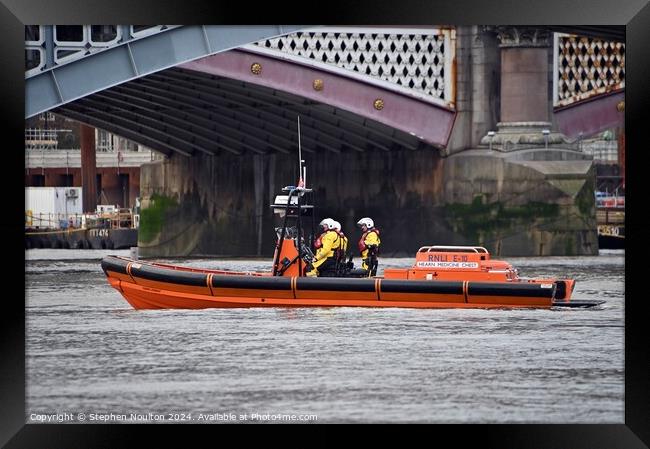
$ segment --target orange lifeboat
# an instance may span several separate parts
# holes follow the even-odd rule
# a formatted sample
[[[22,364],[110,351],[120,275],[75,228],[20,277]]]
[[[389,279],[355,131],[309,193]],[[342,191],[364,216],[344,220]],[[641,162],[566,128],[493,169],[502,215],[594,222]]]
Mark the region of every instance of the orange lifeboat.
[[[302,177],[297,186],[286,186],[271,207],[283,222],[276,228],[277,242],[270,272],[240,272],[191,268],[129,259],[124,257],[108,256],[102,260],[101,266],[110,284],[136,309],[187,309],[241,307],[335,307],[343,306],[366,307],[456,308],[548,308],[556,306],[586,307],[604,302],[570,300],[576,282],[571,279],[528,279],[519,277],[517,271],[508,262],[492,260],[486,248],[475,246],[424,246],[418,250],[413,267],[407,268],[385,268],[383,276],[371,276],[364,270],[350,269],[351,261],[327,277],[306,277],[306,271],[312,257],[310,246],[314,241],[314,207],[306,201],[313,190],[305,188]],[[311,233],[306,237],[307,223],[311,220]]]
[[[348,306],[434,308],[549,308],[555,306],[584,307],[599,304],[603,301],[571,301],[575,283],[573,279],[528,279],[519,277],[516,270],[507,262],[492,260],[487,250],[481,247],[426,246],[418,251],[414,265],[409,268],[385,268],[383,276],[358,278],[344,277],[315,278],[284,273],[275,276],[271,273],[197,269],[151,262],[136,261],[124,257],[108,256],[102,260],[101,266],[110,283],[136,309],[182,308],[186,309],[240,307],[325,307]]]

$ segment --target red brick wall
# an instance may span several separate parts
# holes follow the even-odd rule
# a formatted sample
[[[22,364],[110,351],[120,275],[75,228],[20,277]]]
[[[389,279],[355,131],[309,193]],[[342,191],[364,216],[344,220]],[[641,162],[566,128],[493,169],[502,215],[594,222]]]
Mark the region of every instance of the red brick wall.
[[[135,198],[140,195],[140,167],[120,167],[118,172],[118,167],[107,167],[105,168],[97,168],[95,173],[101,176],[101,189],[105,195],[98,195],[98,204],[118,204],[122,207],[135,207]],[[62,187],[66,186],[64,174],[72,175],[72,187],[82,187],[80,168],[63,168],[34,168],[26,169],[25,178],[25,187],[35,186],[34,180],[34,176],[44,174],[44,186],[49,187]],[[128,198],[126,204],[124,200],[123,183],[125,183],[126,176],[128,176]]]

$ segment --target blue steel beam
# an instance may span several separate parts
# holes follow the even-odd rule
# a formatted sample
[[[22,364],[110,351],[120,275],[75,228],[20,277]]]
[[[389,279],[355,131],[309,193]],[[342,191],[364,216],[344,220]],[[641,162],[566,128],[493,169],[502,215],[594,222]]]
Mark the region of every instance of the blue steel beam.
[[[27,78],[25,87],[26,97],[25,113],[27,118],[113,86],[186,62],[268,38],[301,30],[304,26],[257,25],[251,26],[193,25],[173,28],[138,39],[129,40],[66,64],[56,66]]]
[[[86,99],[90,101],[100,100],[105,105],[117,111],[125,111],[125,113],[136,114],[144,121],[155,122],[163,126],[168,130],[173,130],[178,133],[190,135],[193,142],[201,141],[206,148],[215,144],[218,140],[218,135],[212,131],[197,127],[194,123],[163,112],[159,109],[149,106],[144,102],[137,98],[131,97],[125,94],[114,93],[110,91],[103,92],[94,94]],[[221,144],[222,148],[235,154],[241,154],[240,152],[231,148]]]
[[[223,149],[241,155],[241,151],[235,149],[223,143],[222,140],[241,145],[258,154],[264,154],[265,152],[256,147],[241,142],[237,139],[222,134],[214,133],[212,139],[202,138],[190,130],[187,126],[183,127],[159,120],[146,114],[141,114],[131,109],[116,105],[112,101],[102,102],[97,102],[94,96],[78,100],[75,104],[93,104],[96,106],[88,107],[89,111],[98,113],[106,117],[112,117],[114,122],[118,122],[126,120],[132,124],[138,124],[142,126],[146,129],[155,130],[160,133],[171,136],[182,141],[186,144],[209,154],[215,154],[208,148],[214,148],[214,150]],[[201,140],[208,145],[204,147],[197,144],[197,140]],[[145,121],[151,125],[144,125]],[[186,135],[182,139],[179,135]]]
[[[384,151],[389,152],[390,148],[380,143],[378,138],[376,141],[362,134],[364,132],[370,134],[369,129],[363,129],[357,131],[344,127],[342,122],[338,119],[336,125],[331,124],[325,117],[331,120],[331,116],[336,115],[336,108],[333,109],[333,114],[323,113],[316,108],[309,107],[299,100],[291,98],[286,95],[281,95],[275,90],[269,91],[259,86],[251,84],[248,89],[255,92],[254,96],[257,100],[261,98],[269,99],[273,104],[273,99],[287,103],[286,109],[301,115],[303,124],[315,129],[320,128],[328,131],[326,135],[347,143],[352,148],[360,152],[366,151],[359,147],[349,144],[350,139],[360,140]],[[238,81],[222,78],[222,83],[230,89],[242,91],[243,87],[237,85]]]
[[[260,112],[260,108],[256,108],[233,98],[239,95],[227,89],[218,90],[214,87],[219,85],[215,82],[211,85],[189,81],[185,79],[168,78],[163,75],[159,76],[155,75],[148,77],[143,81],[147,83],[156,83],[160,86],[167,86],[171,90],[177,92],[185,92],[186,96],[192,94],[208,108],[220,107],[216,102],[234,103],[244,108],[249,108]],[[338,149],[327,144],[322,140],[330,140],[338,147],[343,142],[352,148],[360,152],[365,150],[347,141],[343,141],[332,135],[313,129],[316,139],[304,134],[303,139],[314,146],[321,145],[331,152],[340,153]],[[260,130],[273,127],[278,128],[278,126],[261,119],[261,114],[257,114],[252,122],[261,121],[260,125],[250,125]],[[257,97],[245,97],[251,102],[264,104],[276,111],[281,110],[276,104],[265,101]],[[282,118],[286,122],[291,124],[289,128],[284,127],[280,132],[287,132],[296,137],[295,119],[290,120]],[[251,114],[232,110],[231,113],[236,117],[251,117]],[[308,152],[314,152],[307,144],[303,149]],[[220,92],[219,96],[214,92]],[[297,141],[293,144],[297,147]],[[279,137],[276,133],[272,135]]]
[[[112,123],[121,124],[143,133],[146,131],[159,134],[161,136],[169,136],[168,141],[175,140],[181,143],[185,146],[210,155],[215,153],[218,149],[214,142],[205,142],[208,144],[198,144],[195,137],[181,128],[166,124],[161,126],[159,122],[150,120],[146,117],[137,115],[125,109],[121,109],[110,104],[99,102],[89,97],[78,100],[75,104],[83,107],[77,112],[84,112],[92,116],[98,116],[104,118],[109,118]],[[181,137],[184,133],[186,137]]]
[[[103,92],[94,94],[92,97],[101,99],[111,104],[121,105],[131,110],[150,117],[156,117],[161,123],[176,123],[184,129],[193,133],[196,138],[206,138],[199,135],[201,128],[195,128],[194,124],[190,121],[184,120],[163,111],[163,108],[157,108],[134,96],[129,96],[108,90]],[[229,111],[234,118],[251,123],[258,123],[258,129],[267,133],[270,137],[281,141],[285,148],[290,148],[297,147],[296,130],[265,121],[261,118],[261,114],[254,115],[249,112],[237,110]],[[165,111],[169,111],[169,108],[164,108]],[[295,127],[295,123],[291,122]]]
[[[250,89],[255,90],[255,94],[250,98],[257,102],[263,103],[276,108],[279,100],[288,104],[283,109],[291,110],[297,115],[308,116],[312,122],[303,121],[304,125],[315,129],[322,128],[329,131],[323,135],[345,143],[357,151],[361,152],[366,151],[358,146],[350,143],[350,139],[364,142],[375,146],[385,151],[391,150],[382,144],[363,135],[359,132],[344,128],[339,120],[337,126],[335,126],[322,119],[329,114],[320,114],[321,121],[316,122],[319,112],[311,108],[307,108],[301,101],[291,99],[286,96],[279,97],[274,90],[271,94],[265,90],[251,84],[248,88],[242,85],[240,81],[221,78],[218,82],[198,73],[191,80],[197,87],[208,92],[215,90],[215,86],[227,86],[222,90],[226,96],[238,92],[251,94]],[[187,72],[168,71],[157,75],[155,78],[174,83],[190,80]],[[362,131],[370,131],[365,129]]]
[[[175,153],[179,153],[187,157],[192,156],[192,152],[185,149],[179,148],[159,139],[150,137],[140,134],[133,130],[116,125],[107,120],[93,117],[83,113],[79,113],[71,109],[68,104],[56,109],[55,112],[91,126],[105,130],[142,144],[157,151],[161,152],[166,155],[170,156]]]
[[[209,111],[206,111],[197,105],[196,101],[188,100],[184,100],[180,98],[172,92],[164,89],[155,89],[148,86],[128,84],[128,85],[115,87],[115,91],[119,93],[129,93],[135,97],[141,97],[160,106],[165,107],[169,110],[174,110],[183,115],[185,119],[189,118],[199,126],[214,133],[216,139],[229,141],[235,144],[239,144],[258,154],[265,154],[265,152],[254,146],[240,140],[240,138],[229,136],[223,133],[224,129],[228,133],[228,127],[221,126],[217,116]],[[287,152],[284,148],[279,148],[283,152]],[[235,129],[232,134],[237,134]],[[265,141],[262,145],[268,145]],[[202,121],[203,125],[197,123]]]
[[[165,95],[170,96],[175,102],[193,105],[197,110],[202,111],[211,119],[215,117],[215,123],[225,124],[241,135],[243,140],[248,139],[263,145],[267,145],[272,148],[282,153],[289,154],[289,150],[257,136],[263,129],[236,117],[231,117],[226,114],[234,112],[216,103],[205,100],[206,94],[199,90],[195,90],[189,93],[183,93],[182,89],[174,83],[168,83],[152,79],[148,77],[142,80],[144,88]]]
[[[162,83],[146,78],[137,86],[144,89],[147,94],[154,96],[153,92],[157,92],[161,98],[169,97],[172,101],[182,105],[185,104],[206,115],[208,120],[214,120],[215,128],[229,129],[231,133],[238,135],[241,140],[241,144],[246,145],[246,140],[252,140],[251,144],[256,143],[264,146],[268,146],[280,152],[288,154],[290,152],[285,148],[281,147],[254,135],[259,132],[259,128],[228,116],[222,112],[218,112],[223,109],[217,104],[204,101],[201,97],[202,93],[195,93],[198,97],[193,97],[179,93],[177,88],[170,84]],[[218,125],[226,125],[221,127]]]
[[[85,99],[75,103],[64,106],[65,110],[70,111],[87,116],[90,119],[95,119],[103,121],[112,125],[119,129],[128,129],[139,135],[150,138],[155,141],[163,142],[171,147],[180,149],[180,153],[184,155],[192,155],[201,152],[208,154],[215,154],[208,150],[187,140],[165,132],[154,127],[117,115],[108,113],[104,110],[80,103],[86,101]],[[106,129],[102,125],[97,128]]]
[[[175,69],[155,74],[154,78],[168,78],[169,82],[189,81],[209,91],[218,88],[223,89],[225,95],[237,95],[238,91],[240,96],[252,98],[257,102],[262,102],[269,105],[277,105],[277,98],[276,91],[268,91],[252,84],[250,88],[245,87],[241,81],[222,78],[215,80],[209,75],[194,71],[191,76],[188,71]],[[310,110],[319,121],[331,131],[343,131],[348,134],[343,136],[343,141],[347,141],[350,137],[375,145],[381,140],[389,140],[412,149],[417,148],[411,144],[387,134],[379,130],[356,123],[352,124],[356,130],[344,128],[344,123],[339,119],[332,119],[336,108],[328,107],[329,112],[322,112],[314,109]],[[299,101],[292,100],[285,95],[281,100],[299,108],[306,108],[305,104]],[[379,143],[379,148],[390,152],[390,148],[383,146]],[[251,97],[251,88],[255,88],[256,94]],[[268,101],[263,100],[262,95],[270,100]],[[374,134],[379,139],[371,139]],[[416,137],[411,138],[417,142]],[[367,119],[363,119],[364,125]],[[368,133],[364,137],[363,133]]]

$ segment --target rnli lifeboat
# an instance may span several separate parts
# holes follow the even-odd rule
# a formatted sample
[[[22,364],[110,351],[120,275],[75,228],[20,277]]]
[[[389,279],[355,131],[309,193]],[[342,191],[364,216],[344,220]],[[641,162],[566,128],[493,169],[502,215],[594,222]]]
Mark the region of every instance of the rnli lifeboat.
[[[432,308],[548,308],[556,306],[581,307],[595,305],[603,302],[571,301],[575,283],[572,279],[519,278],[516,270],[508,263],[491,259],[487,249],[480,247],[454,247],[426,246],[418,251],[414,265],[409,268],[385,268],[383,276],[359,278],[349,277],[312,277],[256,272],[242,272],[198,269],[152,262],[135,261],[124,257],[109,256],[102,260],[102,268],[110,283],[136,309],[182,308],[186,309],[240,307],[300,307],[319,306],[324,307],[347,306]]]
[[[351,262],[325,277],[306,277],[308,265],[313,256],[310,249],[314,241],[314,221],[313,208],[305,199],[311,191],[303,187],[287,186],[271,206],[283,222],[276,230],[277,238],[273,262],[269,272],[243,272],[201,269],[109,256],[102,260],[101,265],[109,283],[136,309],[180,309],[258,307],[336,307],[341,306],[364,307],[453,308],[521,308],[588,307],[604,302],[571,300],[575,284],[573,279],[537,278],[533,279],[519,277],[517,270],[505,261],[494,260],[483,246],[423,246],[417,251],[414,263],[410,268],[385,268],[382,276],[371,276],[367,271],[353,268]],[[312,233],[304,239],[305,224],[311,217]]]

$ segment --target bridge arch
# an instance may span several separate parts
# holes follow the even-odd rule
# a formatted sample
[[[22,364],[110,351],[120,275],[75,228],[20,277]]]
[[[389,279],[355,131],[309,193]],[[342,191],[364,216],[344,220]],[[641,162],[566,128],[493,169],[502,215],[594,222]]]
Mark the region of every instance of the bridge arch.
[[[83,27],[83,40],[78,47],[62,47],[64,51],[74,51],[83,57],[75,58],[57,58],[57,46],[65,44],[55,39],[56,26],[41,26],[34,41],[26,41],[26,51],[39,55],[40,64],[26,73],[26,118],[105,89],[191,60],[270,37],[306,28],[302,26],[265,25],[247,26],[198,25],[194,26],[164,26],[145,33],[135,33],[120,30],[119,37],[108,43],[95,43],[88,36],[87,26]]]
[[[113,85],[57,106],[53,111],[91,125],[140,142],[167,155],[217,154],[221,151],[237,154],[294,151],[297,146],[296,117],[301,116],[303,145],[306,152],[323,150],[338,153],[345,150],[353,151],[434,148],[446,148],[455,118],[455,88],[453,64],[455,51],[454,30],[431,27],[419,29],[332,28],[326,27],[274,37],[271,33],[252,44],[194,59]],[[281,51],[284,41],[286,50],[295,46],[294,52]]]

